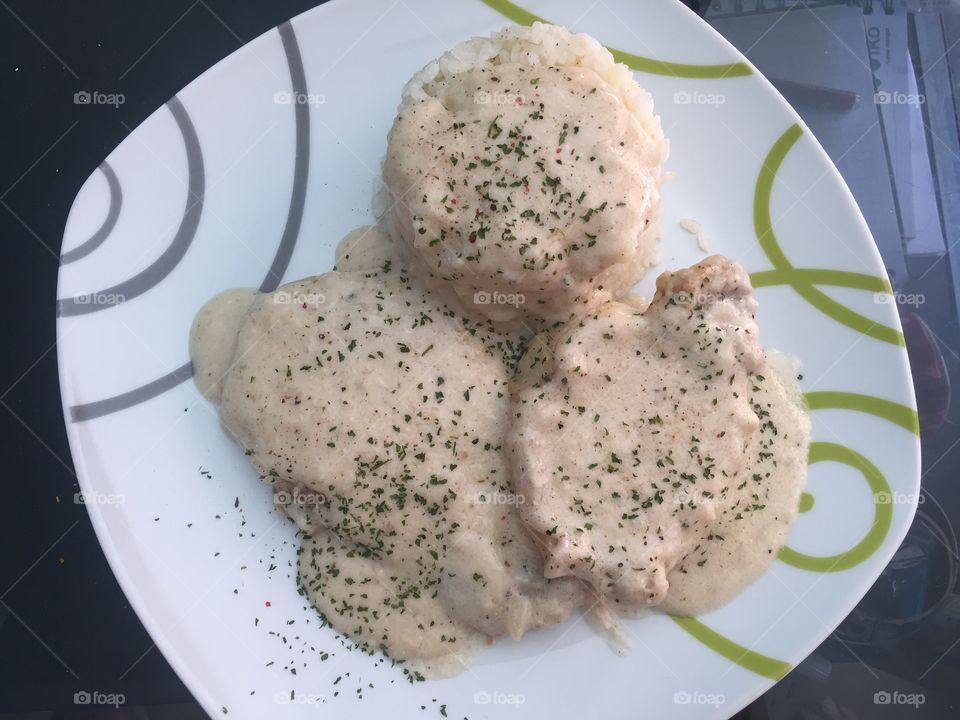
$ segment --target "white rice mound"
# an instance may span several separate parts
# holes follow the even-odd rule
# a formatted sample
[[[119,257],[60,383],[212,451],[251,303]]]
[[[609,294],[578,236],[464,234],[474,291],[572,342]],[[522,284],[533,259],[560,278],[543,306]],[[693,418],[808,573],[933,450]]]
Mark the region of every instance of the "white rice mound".
[[[638,139],[632,151],[650,179],[651,197],[645,220],[632,237],[622,236],[620,240],[629,249],[620,260],[596,271],[588,281],[601,290],[584,300],[579,290],[588,279],[581,277],[564,277],[569,289],[538,293],[529,286],[508,286],[508,290],[523,292],[528,299],[525,307],[513,308],[502,305],[479,306],[470,299],[491,289],[482,285],[469,286],[469,280],[449,282],[432,276],[431,271],[424,271],[425,261],[417,257],[408,215],[399,200],[405,193],[392,186],[388,172],[390,148],[384,166],[384,178],[374,200],[376,214],[415,274],[421,276],[429,289],[448,292],[453,303],[461,302],[465,309],[495,321],[506,322],[522,317],[536,321],[555,322],[589,310],[604,300],[622,298],[648,269],[659,261],[660,215],[660,188],[663,181],[662,164],[668,157],[669,149],[650,93],[639,85],[628,67],[615,61],[613,55],[593,37],[558,26],[537,22],[530,26],[508,26],[488,37],[477,37],[461,42],[414,74],[403,88],[398,114],[420,103],[438,102],[446,107],[458,75],[505,65],[586,69],[596,74],[610,92],[636,120],[635,132]]]
[[[477,37],[461,42],[413,75],[402,90],[401,109],[413,103],[441,96],[443,82],[453,76],[473,69],[508,63],[526,64],[530,66],[585,67],[597,73],[635,116],[647,137],[651,163],[660,165],[668,158],[670,142],[664,137],[659,117],[655,113],[651,94],[637,83],[629,67],[615,61],[611,52],[590,35],[572,32],[561,26],[537,22],[531,26],[508,26],[488,37]]]

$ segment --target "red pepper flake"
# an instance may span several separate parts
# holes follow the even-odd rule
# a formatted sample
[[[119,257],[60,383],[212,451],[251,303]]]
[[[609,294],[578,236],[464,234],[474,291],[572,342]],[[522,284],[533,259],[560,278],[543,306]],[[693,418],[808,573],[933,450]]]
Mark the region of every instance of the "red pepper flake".
[[[457,199],[455,198],[451,198],[450,200],[450,204],[455,205],[457,204]]]
[[[475,243],[476,241],[476,234],[475,232],[471,232],[468,238],[470,243]]]
[[[271,601],[266,601],[265,603],[265,607],[271,607],[272,604]]]
[[[308,306],[306,302],[305,301],[302,305],[303,310],[304,309],[308,309]]]
[[[562,148],[558,147],[556,150],[556,154],[560,154],[562,152]]]

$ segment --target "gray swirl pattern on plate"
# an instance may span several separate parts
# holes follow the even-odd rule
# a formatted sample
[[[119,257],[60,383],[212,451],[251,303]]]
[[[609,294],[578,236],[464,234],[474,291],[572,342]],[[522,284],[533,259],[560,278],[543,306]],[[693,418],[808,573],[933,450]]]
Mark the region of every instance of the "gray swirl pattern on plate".
[[[190,117],[179,99],[174,97],[166,104],[174,116],[183,136],[188,162],[188,197],[183,219],[172,243],[153,264],[132,278],[99,292],[120,295],[126,300],[146,292],[161,282],[176,266],[185,254],[195,235],[202,211],[204,190],[204,166],[202,150]],[[286,223],[271,265],[260,286],[260,292],[271,292],[278,287],[287,268],[299,234],[304,210],[309,169],[310,128],[308,107],[305,103],[294,102],[296,144],[292,190]],[[70,417],[74,423],[107,415],[136,405],[159,395],[190,379],[194,373],[192,363],[188,361],[173,371],[133,389],[101,400],[70,406]],[[308,94],[302,58],[293,28],[288,20],[278,27],[290,72],[292,91],[299,98]],[[58,315],[67,316],[91,312],[111,306],[79,303],[77,298],[58,300]],[[78,250],[90,244],[88,239]]]

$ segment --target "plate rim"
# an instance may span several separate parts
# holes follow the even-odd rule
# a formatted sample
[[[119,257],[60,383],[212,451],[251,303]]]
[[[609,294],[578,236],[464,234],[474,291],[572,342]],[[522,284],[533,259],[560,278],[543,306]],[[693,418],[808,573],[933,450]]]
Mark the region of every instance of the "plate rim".
[[[148,600],[140,591],[122,559],[98,504],[85,504],[98,541],[109,566],[128,601],[153,642],[196,700],[212,718],[220,715],[222,707],[180,652],[177,645],[168,640]],[[874,264],[881,268],[885,267],[878,246],[859,206],[841,173],[810,128],[765,75],[744,55],[705,20],[679,0],[668,0],[687,14],[686,22],[700,23],[700,30],[711,34],[734,60],[746,64],[759,81],[770,102],[776,102],[802,131],[802,136],[817,156],[818,163],[841,188],[847,212],[852,212],[861,231],[870,239],[868,251]],[[67,397],[70,380],[66,377],[68,362],[61,338],[64,333],[63,317],[56,316],[58,386],[71,457],[81,492],[93,490],[92,474],[87,468],[84,444],[72,419]],[[896,527],[891,526],[881,547],[872,556],[883,560],[883,568],[890,562],[913,523],[917,507],[916,500],[908,504],[907,518]],[[232,51],[199,74],[174,94],[172,99],[226,66],[242,51],[275,36],[278,43],[280,23]],[[841,608],[845,618],[858,605],[879,576],[870,572],[860,581],[856,593],[847,593],[836,606]],[[916,412],[917,407],[909,357],[904,346],[898,368],[898,385],[907,389],[908,406]],[[825,640],[813,636],[804,642],[794,645],[793,652],[783,654],[791,672]],[[309,16],[335,12],[349,4],[344,0],[330,0],[285,20],[296,33],[298,23]],[[746,700],[739,703],[724,702],[723,713],[735,713],[765,693],[779,681],[756,675],[758,692],[748,692]],[[920,435],[915,433],[911,440],[914,496],[920,491],[922,472]],[[106,154],[105,160],[167,106],[165,102],[149,114]],[[97,172],[96,167],[80,185],[67,216],[61,246],[78,206],[80,192]],[[895,329],[903,334],[899,313],[894,311]],[[58,269],[57,291],[59,295],[63,267],[62,263]],[[503,26],[516,24],[504,17]],[[352,11],[363,14],[366,10],[361,6]]]

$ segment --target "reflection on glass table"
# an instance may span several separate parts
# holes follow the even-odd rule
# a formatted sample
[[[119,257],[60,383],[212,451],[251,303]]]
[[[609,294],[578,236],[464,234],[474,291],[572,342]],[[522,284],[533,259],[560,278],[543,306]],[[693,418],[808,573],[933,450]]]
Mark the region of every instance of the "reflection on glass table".
[[[960,595],[956,584],[960,563],[955,526],[960,518],[957,469],[960,464],[960,433],[951,399],[951,379],[960,369],[957,317],[960,304],[960,144],[957,119],[960,70],[960,3],[956,0],[862,1],[714,0],[704,10],[706,20],[751,59],[795,107],[837,165],[855,195],[881,251],[902,320],[917,394],[923,451],[922,493],[916,519],[901,548],[868,594],[832,636],[790,675],[737,717],[842,720],[857,718],[954,718],[960,716],[960,688],[954,680],[960,663]]]

